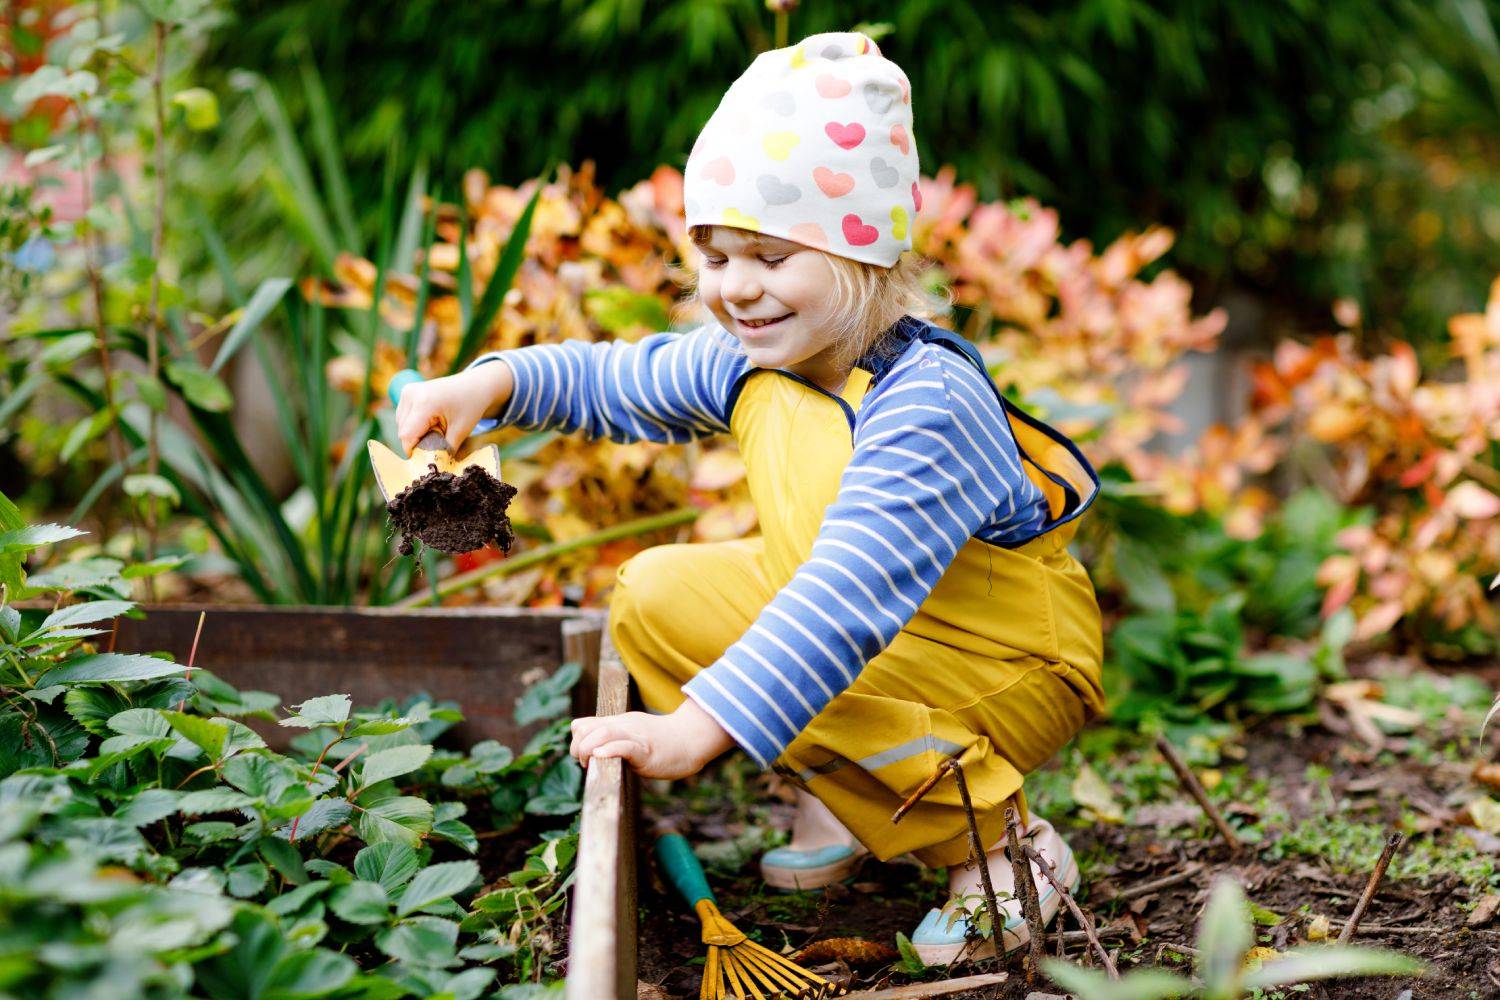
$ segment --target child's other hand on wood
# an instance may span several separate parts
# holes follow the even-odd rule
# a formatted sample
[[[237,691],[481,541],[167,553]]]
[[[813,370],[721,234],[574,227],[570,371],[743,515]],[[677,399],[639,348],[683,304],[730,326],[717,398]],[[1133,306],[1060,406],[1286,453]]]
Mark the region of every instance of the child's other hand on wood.
[[[502,360],[495,360],[451,375],[408,384],[401,391],[396,411],[397,434],[407,457],[427,431],[435,427],[442,427],[449,451],[455,451],[480,420],[497,413],[510,397],[514,383],[510,366]]]
[[[586,767],[590,758],[622,757],[640,776],[648,778],[676,779],[694,774],[710,761],[734,745],[734,741],[714,719],[691,699],[686,699],[676,711],[668,715],[654,715],[643,712],[631,712],[607,716],[584,717],[573,720],[570,753]]]

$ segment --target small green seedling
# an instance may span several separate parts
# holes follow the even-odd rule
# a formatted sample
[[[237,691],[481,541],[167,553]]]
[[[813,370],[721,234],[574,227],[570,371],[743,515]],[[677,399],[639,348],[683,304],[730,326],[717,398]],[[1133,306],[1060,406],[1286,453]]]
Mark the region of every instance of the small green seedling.
[[[1194,997],[1203,1000],[1240,1000],[1252,992],[1320,979],[1374,975],[1420,975],[1424,969],[1420,962],[1395,952],[1352,946],[1311,946],[1282,953],[1255,966],[1245,962],[1255,942],[1251,911],[1241,886],[1231,878],[1220,877],[1200,920],[1196,977],[1191,979],[1160,968],[1134,970],[1118,980],[1111,980],[1103,972],[1082,968],[1054,958],[1044,962],[1044,971],[1056,983],[1082,1000],[1161,1000],[1178,997]]]

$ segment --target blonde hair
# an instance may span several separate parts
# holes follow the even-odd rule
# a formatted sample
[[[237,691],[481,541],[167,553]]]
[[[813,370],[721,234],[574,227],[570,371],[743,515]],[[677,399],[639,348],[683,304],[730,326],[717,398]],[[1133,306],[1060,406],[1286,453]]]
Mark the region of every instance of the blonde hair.
[[[829,264],[834,302],[834,339],[842,348],[835,354],[839,362],[850,366],[869,350],[879,352],[881,335],[906,313],[926,320],[950,311],[954,298],[935,264],[915,251],[905,251],[893,266],[888,268],[809,248],[820,254]],[[674,310],[674,320],[694,322],[708,310],[700,295],[697,268],[673,268],[672,277],[685,289],[686,296]],[[712,226],[696,225],[689,231],[694,244],[701,248],[711,238]]]

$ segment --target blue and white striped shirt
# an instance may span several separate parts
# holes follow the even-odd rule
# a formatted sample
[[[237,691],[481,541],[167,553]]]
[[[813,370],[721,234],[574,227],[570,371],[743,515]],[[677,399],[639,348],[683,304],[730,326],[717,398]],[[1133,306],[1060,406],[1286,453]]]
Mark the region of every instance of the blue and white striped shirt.
[[[855,415],[852,454],[807,560],[721,658],[682,686],[762,767],[767,767],[799,733],[909,622],[969,536],[1008,547],[1035,537],[1050,518],[1044,495],[1022,470],[1020,453],[992,381],[970,359],[949,347],[913,336],[879,371]],[[714,322],[685,333],[656,333],[633,343],[572,341],[487,353],[472,364],[503,357],[515,372],[515,389],[499,420],[528,429],[556,429],[619,441],[680,442],[729,431],[730,410],[740,379],[754,370],[733,335]]]

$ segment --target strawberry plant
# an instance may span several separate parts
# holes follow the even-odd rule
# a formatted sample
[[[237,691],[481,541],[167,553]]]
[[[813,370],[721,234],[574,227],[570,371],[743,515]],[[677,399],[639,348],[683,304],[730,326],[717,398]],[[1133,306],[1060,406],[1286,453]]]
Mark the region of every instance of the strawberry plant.
[[[102,561],[68,563],[28,578],[23,566],[28,553],[81,534],[61,525],[28,525],[0,493],[0,878],[0,976],[15,995],[274,997],[492,996],[497,980],[542,980],[556,945],[549,926],[568,885],[578,836],[565,817],[577,812],[582,776],[567,753],[566,690],[578,679],[577,665],[566,665],[522,700],[526,718],[548,722],[519,752],[489,740],[462,752],[441,746],[440,738],[462,715],[422,697],[360,711],[344,693],[312,698],[281,714],[274,694],[238,690],[221,679],[161,656],[101,651],[112,618],[141,612],[121,596],[130,578],[162,568]],[[275,752],[248,723],[256,719],[299,730],[288,753]]]

